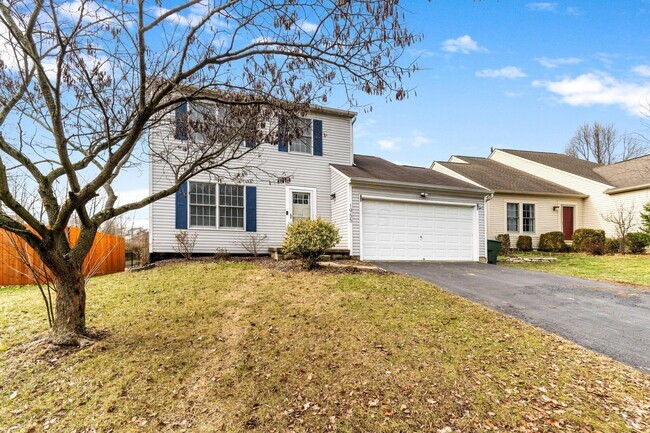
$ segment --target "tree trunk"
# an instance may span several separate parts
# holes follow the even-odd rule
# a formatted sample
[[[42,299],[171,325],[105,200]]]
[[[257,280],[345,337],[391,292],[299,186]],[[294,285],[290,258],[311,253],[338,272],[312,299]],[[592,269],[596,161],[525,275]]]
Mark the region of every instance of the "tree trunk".
[[[71,266],[68,271],[54,276],[56,283],[56,303],[54,323],[51,332],[51,339],[54,344],[61,345],[79,345],[82,339],[86,336],[85,317],[85,306],[86,302],[85,283],[85,279],[81,269],[77,269]]]

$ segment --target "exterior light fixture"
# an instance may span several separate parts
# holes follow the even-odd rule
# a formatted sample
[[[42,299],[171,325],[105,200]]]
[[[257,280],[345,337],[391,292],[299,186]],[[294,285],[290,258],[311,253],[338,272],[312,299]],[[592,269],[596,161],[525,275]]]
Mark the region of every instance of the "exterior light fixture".
[[[557,205],[553,206],[553,210],[556,211],[560,210],[559,209],[559,207],[560,206]]]
[[[420,195],[422,198],[426,198],[428,195],[428,193],[426,192],[421,192]]]

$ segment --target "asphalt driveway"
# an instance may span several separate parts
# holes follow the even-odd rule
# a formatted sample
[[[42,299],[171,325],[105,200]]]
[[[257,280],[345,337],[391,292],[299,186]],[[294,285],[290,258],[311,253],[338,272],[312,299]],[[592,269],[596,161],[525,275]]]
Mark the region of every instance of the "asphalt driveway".
[[[650,291],[622,285],[598,282],[573,277],[477,263],[404,262],[376,262],[375,264],[387,270],[401,273],[430,282],[443,289],[520,319],[559,335],[580,345],[625,363],[650,374]]]

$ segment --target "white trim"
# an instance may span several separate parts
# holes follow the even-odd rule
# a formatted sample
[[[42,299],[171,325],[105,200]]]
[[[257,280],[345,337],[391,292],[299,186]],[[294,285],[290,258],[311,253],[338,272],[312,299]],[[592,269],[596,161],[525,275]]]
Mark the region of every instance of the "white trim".
[[[364,260],[363,235],[363,197],[360,193],[359,198],[359,205],[358,203],[359,209],[359,250],[360,260]]]
[[[206,181],[188,180],[187,197],[187,230],[210,230],[239,232],[246,231],[246,185],[233,183],[221,183]],[[216,214],[215,226],[192,226],[191,223],[190,212],[191,206],[190,195],[191,183],[196,183],[211,184],[215,185],[215,202]],[[219,189],[220,185],[240,186],[243,187],[244,210],[243,227],[220,227],[220,219],[219,204],[220,196]]]
[[[310,193],[310,216],[312,220],[316,219],[317,215],[317,192],[316,188],[305,187],[291,186],[287,186],[285,190],[285,204],[286,224],[287,226],[292,223],[292,192],[305,192]]]
[[[352,194],[353,192],[351,184],[348,179],[347,187],[346,216],[348,228],[348,248],[350,251],[350,255],[353,255],[353,230],[354,226],[353,221],[353,199]]]
[[[458,206],[467,207],[475,207],[476,203],[453,202],[449,201],[428,200],[424,199],[420,200],[414,199],[399,198],[391,197],[380,196],[366,195],[360,195],[360,201],[366,200],[383,201],[400,202],[421,204],[442,205]]]
[[[473,253],[473,260],[478,263],[480,255],[479,232],[479,211],[478,206],[479,205],[475,204],[475,211],[473,212],[472,229],[473,243],[472,247]]]

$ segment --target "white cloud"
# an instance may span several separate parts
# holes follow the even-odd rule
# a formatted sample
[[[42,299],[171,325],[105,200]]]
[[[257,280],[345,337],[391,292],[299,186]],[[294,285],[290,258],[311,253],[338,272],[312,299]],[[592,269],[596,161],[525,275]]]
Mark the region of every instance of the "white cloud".
[[[377,141],[377,143],[382,150],[386,150],[395,151],[399,150],[399,147],[397,143],[397,140],[389,139],[382,139]]]
[[[296,22],[296,25],[298,28],[307,33],[312,33],[316,32],[318,28],[318,24],[312,23],[308,21],[304,20]]]
[[[508,66],[500,69],[484,69],[477,72],[474,74],[478,77],[485,78],[495,78],[512,79],[523,78],[527,76],[520,68],[512,66]]]
[[[118,204],[122,205],[127,204],[144,199],[150,194],[148,188],[139,188],[137,189],[120,191],[116,191],[118,198]]]
[[[547,68],[556,68],[563,65],[570,65],[582,63],[583,59],[576,57],[555,58],[543,57],[534,59],[538,62],[538,63]]]
[[[442,50],[447,52],[454,53],[458,53],[469,54],[473,52],[485,52],[489,51],[486,48],[479,46],[477,42],[472,39],[470,35],[465,35],[454,39],[449,39],[443,42],[442,46]]]
[[[559,97],[560,102],[574,106],[610,105],[622,107],[632,114],[640,115],[642,111],[642,104],[646,103],[650,97],[650,82],[641,83],[621,81],[607,74],[599,73],[588,73],[572,78],[566,78],[559,81],[534,81],[533,86],[543,87]]]
[[[417,148],[427,145],[433,142],[432,141],[431,139],[430,139],[420,131],[418,130],[413,130],[411,134],[412,134],[412,145]]]
[[[643,77],[650,77],[650,65],[638,65],[632,68],[632,72]]]
[[[412,56],[422,58],[427,58],[432,57],[436,54],[435,53],[429,50],[425,49],[409,49],[409,52]]]
[[[264,36],[260,36],[255,38],[250,41],[254,44],[263,43],[267,43],[274,42],[274,40],[268,37]]]
[[[557,3],[547,2],[534,2],[532,3],[528,3],[526,6],[529,10],[537,12],[556,12],[557,10]]]

